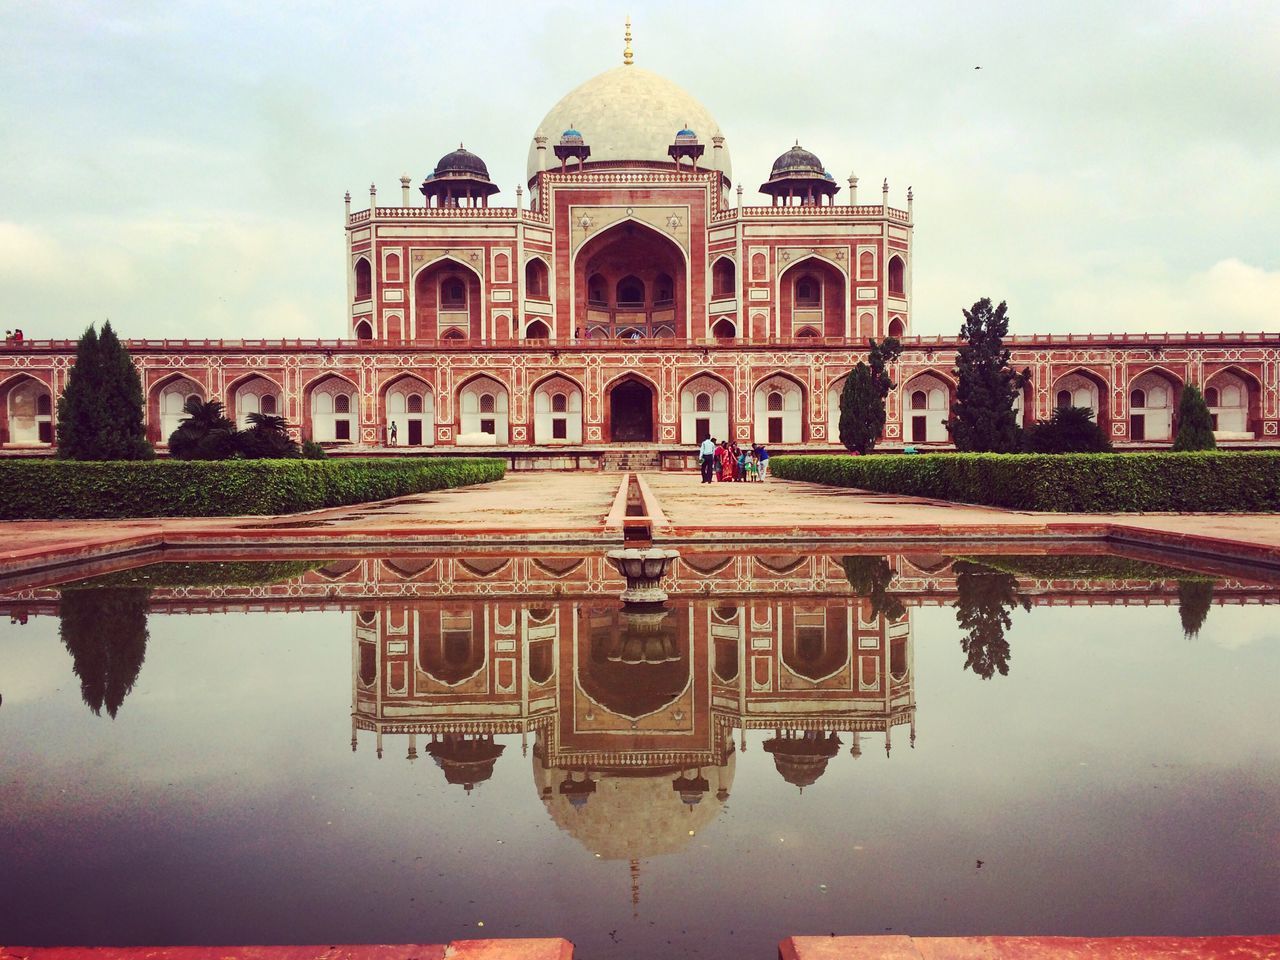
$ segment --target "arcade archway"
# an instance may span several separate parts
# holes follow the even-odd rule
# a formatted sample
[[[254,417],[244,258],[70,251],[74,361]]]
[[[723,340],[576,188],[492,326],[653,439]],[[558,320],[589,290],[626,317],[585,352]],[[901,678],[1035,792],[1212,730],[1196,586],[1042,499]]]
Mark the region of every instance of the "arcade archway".
[[[610,441],[615,442],[653,442],[655,438],[654,421],[655,394],[653,388],[642,379],[628,377],[614,384],[609,392]]]

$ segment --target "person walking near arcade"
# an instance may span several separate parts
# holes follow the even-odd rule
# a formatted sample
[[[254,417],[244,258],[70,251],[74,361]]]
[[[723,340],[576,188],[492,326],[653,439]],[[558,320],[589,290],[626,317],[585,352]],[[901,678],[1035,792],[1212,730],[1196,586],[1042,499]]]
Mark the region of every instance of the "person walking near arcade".
[[[760,480],[764,481],[768,479],[768,465],[769,455],[764,445],[760,444],[755,447],[759,462],[759,470]]]
[[[700,463],[702,483],[711,484],[715,465],[716,444],[713,437],[708,436],[701,444],[699,449],[700,455]]]

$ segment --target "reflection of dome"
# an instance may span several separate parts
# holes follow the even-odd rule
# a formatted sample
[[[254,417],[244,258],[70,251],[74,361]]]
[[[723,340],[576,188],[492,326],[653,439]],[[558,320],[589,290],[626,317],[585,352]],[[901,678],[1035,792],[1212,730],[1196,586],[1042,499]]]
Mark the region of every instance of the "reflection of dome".
[[[773,754],[776,768],[785,780],[801,788],[812,784],[824,774],[829,760],[838,753],[841,742],[837,734],[808,731],[801,733],[780,731],[763,744],[765,751]]]
[[[652,769],[593,775],[595,779],[588,802],[582,803],[584,788],[561,789],[567,775],[559,769],[544,768],[540,760],[534,758],[534,778],[540,797],[557,826],[577,839],[589,851],[609,860],[630,860],[680,852],[699,833],[715,820],[732,787],[735,755],[730,752],[723,767],[707,767],[691,770]],[[700,802],[689,802],[696,793]]]
[[[579,130],[591,148],[591,161],[642,161],[670,165],[667,150],[671,143],[671,131],[689,129],[715,132],[719,128],[713,117],[696,99],[668,79],[636,66],[617,67],[595,76],[568,93],[550,110],[537,129],[542,131]],[[531,144],[528,156],[527,175],[531,180],[539,170],[536,144]],[[722,168],[727,178],[732,171],[727,145],[722,151]]]
[[[494,743],[492,736],[478,736],[471,738],[462,734],[446,734],[440,739],[434,739],[424,749],[444,772],[447,783],[462,785],[469,794],[474,785],[486,781],[492,777],[496,761],[505,750],[505,746]]]
[[[436,165],[433,172],[433,177],[439,177],[448,174],[461,174],[478,177],[488,181],[489,175],[486,164],[481,158],[460,145],[458,149],[443,156]]]

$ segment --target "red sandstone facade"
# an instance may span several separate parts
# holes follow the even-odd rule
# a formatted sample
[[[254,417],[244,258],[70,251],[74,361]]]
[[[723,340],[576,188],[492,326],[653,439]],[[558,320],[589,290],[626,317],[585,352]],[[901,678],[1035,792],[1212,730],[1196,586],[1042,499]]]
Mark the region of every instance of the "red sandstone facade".
[[[300,436],[345,452],[451,452],[462,446],[504,455],[517,467],[594,467],[616,461],[624,444],[632,465],[685,465],[703,435],[769,444],[775,449],[836,449],[839,389],[871,338],[902,336],[906,348],[895,369],[883,447],[947,448],[944,420],[954,397],[955,339],[911,337],[914,209],[909,190],[904,210],[891,206],[887,180],[876,203],[858,203],[856,176],[848,180],[848,203],[817,157],[797,146],[779,157],[761,191],[771,195],[770,206],[743,206],[743,186],[732,181],[725,138],[712,129],[710,161],[698,134],[661,114],[710,116],[678,87],[626,65],[586,82],[549,113],[544,126],[571,109],[587,115],[547,150],[552,138],[539,129],[530,151],[528,206],[519,188],[515,207],[490,207],[494,186],[481,159],[461,148],[443,158],[420,188],[427,204],[414,205],[408,176],[401,179],[401,205],[379,207],[373,187],[367,210],[346,209],[348,300],[345,339],[326,341],[128,341],[146,390],[148,432],[162,452],[188,395],[221,400],[241,423],[250,412],[282,413]],[[1024,424],[1046,418],[1060,405],[1089,406],[1117,446],[1159,448],[1172,443],[1179,392],[1189,382],[1204,388],[1225,446],[1274,446],[1280,433],[1280,335],[1187,334],[1012,338],[1013,364],[1032,373],[1020,406]],[[31,341],[0,347],[0,453],[29,454],[52,450],[54,410],[75,354],[73,341]]]

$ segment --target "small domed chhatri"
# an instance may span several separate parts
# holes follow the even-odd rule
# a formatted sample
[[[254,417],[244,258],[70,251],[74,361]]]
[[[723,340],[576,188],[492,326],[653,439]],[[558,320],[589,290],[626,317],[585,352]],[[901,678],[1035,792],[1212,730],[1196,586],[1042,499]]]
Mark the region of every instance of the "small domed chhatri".
[[[487,206],[487,198],[499,191],[499,187],[490,180],[487,166],[483,160],[460,144],[458,148],[440,158],[430,176],[424,180],[420,190],[430,205],[434,198],[436,206]]]
[[[797,143],[777,158],[772,166],[769,178],[759,189],[772,197],[774,206],[785,205],[821,205],[824,197],[828,205],[834,203],[834,196],[840,190],[834,179],[827,171],[818,156]]]

